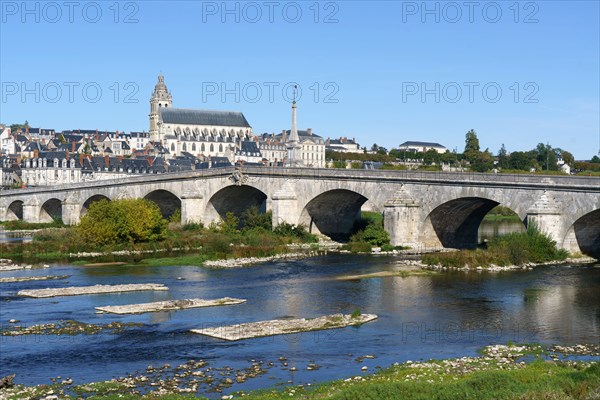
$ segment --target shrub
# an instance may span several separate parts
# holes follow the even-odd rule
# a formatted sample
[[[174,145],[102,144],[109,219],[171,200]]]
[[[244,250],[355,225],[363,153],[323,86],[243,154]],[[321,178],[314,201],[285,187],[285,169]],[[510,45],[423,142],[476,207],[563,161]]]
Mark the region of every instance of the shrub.
[[[261,228],[265,230],[271,230],[272,226],[272,215],[271,211],[262,214],[257,206],[253,206],[244,210],[240,218],[240,222],[243,229],[248,229]]]
[[[309,233],[303,225],[294,225],[282,222],[272,231],[278,235],[285,236],[299,239],[304,242],[309,243],[314,243],[318,241],[315,235]]]
[[[363,212],[361,215],[361,220],[357,225],[358,231],[350,237],[350,242],[360,242],[368,244],[372,246],[380,246],[389,245],[390,240],[388,233],[384,230],[383,223],[383,217],[380,213],[370,212]]]
[[[160,210],[157,205],[145,199],[123,199],[112,201],[102,200],[91,205],[86,215],[82,218],[80,223],[75,229],[77,234],[85,241],[93,245],[99,246],[124,243],[134,243],[160,240],[164,238],[166,233],[167,223],[162,217]]]
[[[221,221],[218,225],[220,231],[224,233],[230,234],[234,234],[238,232],[238,228],[240,224],[240,219],[232,212],[227,212],[225,217]]]

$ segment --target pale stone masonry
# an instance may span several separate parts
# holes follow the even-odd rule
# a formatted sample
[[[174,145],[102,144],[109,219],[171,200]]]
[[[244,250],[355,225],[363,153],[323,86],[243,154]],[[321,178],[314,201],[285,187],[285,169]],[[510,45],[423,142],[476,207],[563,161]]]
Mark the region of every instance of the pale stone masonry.
[[[76,224],[92,203],[101,199],[146,198],[156,203],[164,212],[180,208],[183,222],[201,222],[206,226],[221,219],[229,211],[239,212],[254,204],[264,211],[272,211],[274,226],[284,223],[303,225],[313,233],[333,237],[350,234],[360,216],[361,208],[383,213],[385,230],[389,233],[393,245],[408,246],[415,250],[430,248],[476,248],[478,227],[486,213],[499,204],[512,209],[524,223],[534,224],[553,239],[561,248],[600,258],[600,177],[489,174],[438,172],[322,169],[310,168],[272,168],[247,166],[243,168],[228,167],[169,174],[144,176],[55,187],[4,191],[0,199],[0,220],[22,219],[28,222],[36,222],[58,215],[66,224]]]

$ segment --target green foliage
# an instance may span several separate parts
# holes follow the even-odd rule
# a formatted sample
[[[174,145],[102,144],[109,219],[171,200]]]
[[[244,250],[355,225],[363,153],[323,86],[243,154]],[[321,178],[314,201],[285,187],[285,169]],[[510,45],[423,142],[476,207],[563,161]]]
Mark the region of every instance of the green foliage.
[[[160,210],[157,205],[145,199],[123,199],[112,201],[102,200],[92,204],[76,229],[77,234],[86,242],[94,246],[112,245],[122,243],[135,243],[162,240],[165,236],[167,223],[162,217]]]
[[[272,212],[261,213],[257,206],[253,206],[244,210],[241,215],[240,219],[240,223],[243,229],[250,229],[261,228],[265,230],[271,230],[272,226]]]
[[[224,233],[229,234],[233,234],[238,232],[238,228],[240,224],[240,219],[232,212],[227,212],[225,218],[223,218],[218,225],[219,230]]]
[[[180,223],[182,218],[181,217],[181,209],[179,208],[178,207],[168,219],[168,222],[173,223]]]
[[[357,231],[351,236],[346,248],[351,251],[356,252],[370,251],[371,246],[383,246],[389,244],[390,239],[388,234],[383,227],[383,218],[382,214],[374,212],[362,212],[361,216],[361,220],[357,227]]]
[[[479,155],[480,151],[480,147],[479,140],[475,131],[472,129],[466,133],[465,138],[465,146],[464,155],[467,161],[472,163],[476,160]]]
[[[508,220],[515,221],[521,221],[519,216],[513,211],[510,208],[499,205],[494,208],[487,213],[483,220],[490,221]]]
[[[476,267],[488,267],[492,264],[503,266],[514,265],[521,266],[530,262],[539,263],[554,261],[564,261],[569,254],[564,250],[558,249],[555,242],[533,226],[529,226],[526,232],[518,233],[512,233],[494,238],[489,243],[486,250],[463,250],[455,252],[427,254],[423,256],[423,262],[429,265],[441,265],[447,267],[461,268],[465,266]]]
[[[354,319],[358,318],[362,315],[360,310],[359,309],[355,309],[351,314],[351,318]]]
[[[589,161],[592,163],[600,164],[600,157],[597,155],[596,155]]]
[[[0,226],[1,225],[7,230],[30,230],[52,228],[60,228],[65,226],[60,218],[55,218],[52,222],[46,223],[32,223],[26,222],[22,220],[4,221],[0,222]]]
[[[294,225],[283,222],[278,225],[274,230],[274,233],[278,234],[278,235],[291,237],[299,239],[307,243],[315,243],[318,241],[315,235],[309,233],[303,225]]]
[[[333,168],[344,169],[346,168],[346,162],[342,160],[338,160],[333,162]]]
[[[204,227],[202,223],[187,223],[182,226],[182,230],[187,231],[200,231],[204,229]]]

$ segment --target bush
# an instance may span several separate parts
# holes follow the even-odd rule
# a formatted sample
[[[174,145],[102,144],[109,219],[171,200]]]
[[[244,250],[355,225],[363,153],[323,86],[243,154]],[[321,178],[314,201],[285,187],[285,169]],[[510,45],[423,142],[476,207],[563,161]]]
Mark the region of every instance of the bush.
[[[380,213],[370,212],[363,212],[361,215],[361,220],[358,225],[358,231],[350,237],[350,242],[361,243],[365,243],[374,246],[379,246],[389,245],[390,240],[388,233],[384,230],[383,223],[383,217]]]
[[[257,206],[253,206],[244,210],[241,215],[240,222],[243,229],[248,229],[261,228],[265,230],[272,230],[272,215],[271,211],[262,214]]]
[[[487,267],[493,264],[503,266],[513,265],[520,266],[530,262],[537,263],[565,260],[568,254],[565,250],[556,248],[556,243],[547,236],[539,231],[535,226],[530,226],[526,232],[512,233],[495,238],[490,241],[486,250],[465,250],[449,253],[426,254],[423,258],[423,262],[430,265],[441,265],[447,267],[461,268],[465,266],[476,267]]]
[[[240,219],[232,212],[227,212],[225,217],[221,221],[218,225],[219,230],[224,233],[229,234],[234,234],[239,232],[238,228],[240,224]]]
[[[167,222],[162,217],[160,210],[157,205],[145,199],[124,199],[112,201],[102,200],[91,205],[87,213],[81,220],[80,224],[75,228],[76,232],[84,241],[96,246],[110,245],[124,243],[135,243],[162,240],[166,234]]]
[[[278,225],[273,231],[275,234],[299,239],[304,242],[313,243],[318,241],[315,235],[309,233],[303,225],[298,225],[298,226],[283,222]]]

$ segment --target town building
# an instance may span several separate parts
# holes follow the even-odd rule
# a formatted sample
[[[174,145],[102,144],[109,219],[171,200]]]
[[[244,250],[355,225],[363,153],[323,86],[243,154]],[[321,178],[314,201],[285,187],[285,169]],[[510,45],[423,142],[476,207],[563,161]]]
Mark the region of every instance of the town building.
[[[440,144],[438,143],[427,142],[413,141],[406,141],[399,146],[399,150],[403,151],[420,152],[426,152],[432,149],[436,151],[441,154],[445,153],[448,149]]]
[[[188,152],[196,156],[227,157],[233,161],[237,147],[239,149],[241,142],[251,140],[253,136],[252,128],[245,117],[241,112],[192,109],[172,108],[172,96],[164,82],[164,77],[160,74],[150,101],[150,140],[160,142],[169,152],[170,157],[178,157],[184,152]]]
[[[360,147],[360,145],[356,142],[355,138],[350,139],[346,137],[341,137],[338,139],[332,139],[328,138],[325,143],[327,152],[328,151],[347,153],[363,153],[363,151]]]

